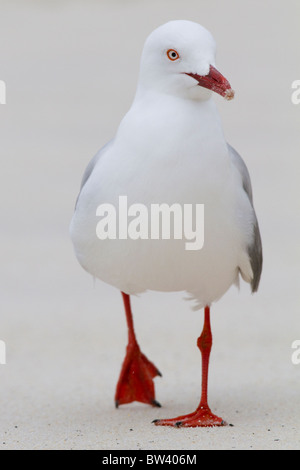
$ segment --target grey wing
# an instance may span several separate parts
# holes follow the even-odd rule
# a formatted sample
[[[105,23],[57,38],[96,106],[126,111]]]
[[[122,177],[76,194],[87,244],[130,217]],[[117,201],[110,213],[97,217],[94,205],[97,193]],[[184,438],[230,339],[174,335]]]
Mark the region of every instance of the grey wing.
[[[96,154],[90,161],[86,168],[82,178],[81,183],[80,190],[76,201],[75,208],[76,210],[77,203],[81,193],[82,189],[88,180],[94,169],[101,156],[102,156],[105,150],[110,146],[113,141],[114,140],[111,140],[99,150]]]
[[[259,284],[262,270],[263,259],[262,252],[262,245],[259,227],[253,204],[252,186],[250,176],[246,165],[241,156],[237,152],[234,148],[227,144],[228,146],[230,155],[233,163],[240,173],[242,178],[243,186],[244,189],[249,198],[250,201],[253,208],[255,220],[254,221],[254,238],[252,244],[248,246],[248,253],[253,274],[253,278],[251,284],[252,292],[257,292]]]

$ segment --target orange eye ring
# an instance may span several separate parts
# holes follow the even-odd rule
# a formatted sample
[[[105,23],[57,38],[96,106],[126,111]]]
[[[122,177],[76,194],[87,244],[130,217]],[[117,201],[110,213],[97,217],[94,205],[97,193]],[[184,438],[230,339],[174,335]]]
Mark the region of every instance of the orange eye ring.
[[[172,49],[169,49],[167,52],[167,58],[168,56],[169,60],[174,61],[178,60],[180,58],[179,54],[176,50]]]

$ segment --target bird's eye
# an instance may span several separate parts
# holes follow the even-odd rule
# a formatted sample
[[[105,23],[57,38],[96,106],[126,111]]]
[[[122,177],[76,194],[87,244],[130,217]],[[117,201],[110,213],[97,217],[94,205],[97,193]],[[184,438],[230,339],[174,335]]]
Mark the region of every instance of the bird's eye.
[[[180,57],[178,52],[177,51],[173,49],[169,49],[167,52],[167,56],[171,61],[175,61],[179,59],[179,57]]]

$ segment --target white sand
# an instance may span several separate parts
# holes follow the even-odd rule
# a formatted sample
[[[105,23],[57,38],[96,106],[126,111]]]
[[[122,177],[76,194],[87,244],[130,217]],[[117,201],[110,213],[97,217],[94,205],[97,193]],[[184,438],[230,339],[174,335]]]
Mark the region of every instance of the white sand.
[[[300,35],[298,23],[300,8],[298,0],[245,0],[125,1],[1,1],[0,25],[2,38],[0,79],[7,84],[7,105],[1,105],[1,293],[0,340],[6,341],[7,365],[0,365],[0,449],[300,449],[300,365],[293,365],[291,343],[300,337],[299,294],[299,234],[300,107],[291,103],[291,83],[300,77]],[[133,300],[137,334],[143,350],[162,372],[164,377],[155,379],[157,398],[163,406],[160,410],[136,403],[114,410],[113,396],[126,345],[126,327],[120,295],[114,289],[99,282],[95,286],[76,261],[68,234],[68,227],[83,170],[91,157],[114,133],[119,121],[130,105],[135,88],[140,54],[144,39],[152,29],[170,19],[190,19],[201,23],[213,32],[218,44],[218,66],[236,90],[236,99],[229,103],[216,96],[228,141],[243,155],[251,172],[256,207],[263,239],[265,264],[259,293],[252,297],[246,284],[239,293],[234,287],[212,310],[214,342],[209,381],[210,404],[213,410],[235,426],[218,429],[175,429],[155,427],[150,421],[160,417],[172,417],[193,410],[198,403],[200,391],[200,355],[195,342],[202,329],[202,312],[192,312],[180,294],[149,293]]]

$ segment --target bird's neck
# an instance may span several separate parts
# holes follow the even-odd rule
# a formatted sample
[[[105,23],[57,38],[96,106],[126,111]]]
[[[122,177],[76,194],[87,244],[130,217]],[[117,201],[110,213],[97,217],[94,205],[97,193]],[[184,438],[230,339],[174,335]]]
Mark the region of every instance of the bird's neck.
[[[144,147],[147,140],[149,152],[154,148],[160,148],[162,152],[169,148],[173,154],[181,155],[206,152],[219,158],[228,153],[227,147],[222,128],[218,111],[212,98],[201,101],[180,98],[175,96],[151,91],[140,90],[137,93],[131,108],[120,125],[119,134],[126,135],[126,139],[133,139],[136,147],[141,139],[141,146]]]

